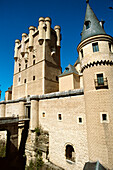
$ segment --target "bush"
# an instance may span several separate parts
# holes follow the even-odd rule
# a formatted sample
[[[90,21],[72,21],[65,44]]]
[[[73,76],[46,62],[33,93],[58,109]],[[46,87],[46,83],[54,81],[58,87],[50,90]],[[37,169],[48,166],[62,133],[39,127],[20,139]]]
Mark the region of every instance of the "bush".
[[[40,129],[41,128],[36,127],[38,128],[35,128],[36,135],[39,136],[41,134]]]

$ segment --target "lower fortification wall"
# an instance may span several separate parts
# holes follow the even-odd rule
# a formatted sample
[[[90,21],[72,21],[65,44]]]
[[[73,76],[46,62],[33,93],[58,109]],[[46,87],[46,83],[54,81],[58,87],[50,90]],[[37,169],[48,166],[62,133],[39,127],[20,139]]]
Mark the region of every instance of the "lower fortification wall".
[[[76,169],[82,170],[86,161],[88,161],[88,156],[87,135],[86,125],[85,108],[84,97],[83,95],[79,95],[77,96],[62,97],[60,98],[50,99],[40,100],[39,103],[39,123],[40,127],[44,130],[49,131],[49,160],[55,164],[67,170]],[[72,162],[70,159],[66,158],[66,147],[67,145],[71,145],[74,149],[73,157],[74,159]],[[80,119],[83,122],[79,122]],[[60,118],[59,120],[59,116],[60,114]]]
[[[3,115],[2,112],[4,109],[4,116],[15,116],[19,115],[21,117],[22,115],[26,115],[26,110],[25,108],[29,106],[30,108],[30,123],[29,134],[28,139],[26,145],[28,157],[27,162],[28,160],[28,164],[30,160],[30,154],[31,156],[31,160],[34,156],[34,154],[33,147],[35,150],[35,133],[34,131],[36,127],[39,127],[44,133],[46,137],[46,131],[48,135],[48,142],[43,145],[42,143],[39,147],[42,147],[42,155],[45,155],[45,161],[49,160],[51,162],[56,165],[60,167],[68,170],[77,169],[82,170],[85,164],[88,160],[88,156],[87,135],[86,123],[85,110],[85,105],[83,92],[81,92],[78,95],[79,91],[75,92],[72,92],[66,93],[68,95],[64,95],[64,93],[57,93],[49,95],[31,97],[31,101],[24,100],[14,102],[14,101],[7,102],[4,104],[5,103],[0,103],[0,115]],[[66,147],[71,147],[71,151],[69,151],[70,149]],[[68,94],[72,93],[72,95]],[[73,94],[76,93],[76,95]],[[45,152],[44,150],[45,147]]]

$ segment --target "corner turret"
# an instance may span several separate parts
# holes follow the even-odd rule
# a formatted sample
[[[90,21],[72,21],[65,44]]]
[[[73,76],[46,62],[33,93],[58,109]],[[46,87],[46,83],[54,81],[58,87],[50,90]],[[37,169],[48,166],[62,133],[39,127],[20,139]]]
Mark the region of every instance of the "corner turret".
[[[85,98],[85,110],[87,126],[87,132],[89,159],[93,162],[100,161],[103,166],[107,169],[112,169],[109,167],[113,167],[113,158],[110,153],[113,153],[113,134],[112,130],[113,120],[113,83],[113,37],[106,34],[103,28],[103,21],[99,22],[99,21],[95,15],[89,4],[89,1],[87,0],[87,5],[85,19],[83,28],[81,41],[77,48],[79,55],[80,63],[81,67],[81,71],[83,74],[84,100]]]

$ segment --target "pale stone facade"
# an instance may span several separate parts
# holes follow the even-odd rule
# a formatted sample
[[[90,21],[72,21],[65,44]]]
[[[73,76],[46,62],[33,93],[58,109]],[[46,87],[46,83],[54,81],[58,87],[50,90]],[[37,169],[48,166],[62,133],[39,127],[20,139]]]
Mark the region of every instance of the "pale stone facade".
[[[45,162],[49,161],[62,168],[68,170],[82,170],[86,162],[94,162],[98,161],[107,169],[113,170],[113,92],[113,38],[105,33],[102,23],[99,23],[87,0],[87,7],[81,41],[77,48],[79,56],[73,67],[69,64],[65,71],[61,75],[60,56],[60,42],[61,38],[59,26],[55,26],[54,31],[51,27],[51,18],[39,18],[39,24],[38,29],[33,26],[29,27],[29,35],[22,33],[22,41],[18,40],[15,41],[15,53],[14,57],[15,61],[14,75],[13,84],[12,99],[8,101],[8,90],[6,96],[6,101],[0,102],[0,117],[19,116],[20,119],[27,117],[30,119],[29,135],[26,146],[27,163],[29,163],[30,159],[35,157],[35,152],[31,149],[30,154],[28,152],[35,142],[35,134],[34,132],[35,128],[40,127],[49,137],[49,141],[43,150],[43,158]],[[19,137],[21,134],[21,130],[19,130]],[[48,154],[46,151],[48,146]]]

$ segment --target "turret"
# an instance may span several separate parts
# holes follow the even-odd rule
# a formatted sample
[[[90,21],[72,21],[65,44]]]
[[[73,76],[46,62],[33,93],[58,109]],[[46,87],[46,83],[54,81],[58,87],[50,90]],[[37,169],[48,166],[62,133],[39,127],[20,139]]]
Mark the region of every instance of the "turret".
[[[48,17],[45,18],[45,22],[46,26],[45,24],[46,28],[46,40],[50,40],[51,38],[51,19]]]
[[[41,17],[39,19],[39,28],[38,26],[39,32],[39,36],[38,41],[40,41],[38,42],[43,41],[44,37],[45,39],[44,34],[45,36],[44,32],[44,28],[46,28],[45,21],[44,23],[44,19],[45,18]]]
[[[20,42],[19,38],[18,40],[17,38],[15,41],[15,49],[14,52],[15,50],[14,56],[15,61],[18,57],[18,46]]]
[[[31,50],[33,47],[33,34],[35,30],[35,27],[34,26],[30,26],[29,29],[29,49]]]
[[[85,100],[86,119],[87,125],[88,145],[89,157],[89,161],[95,162],[99,160],[104,167],[109,169],[113,169],[113,157],[111,156],[113,152],[113,131],[111,130],[113,127],[113,95],[112,97],[113,91],[113,53],[112,49],[113,39],[110,35],[107,35],[102,25],[97,18],[94,13],[89,4],[89,1],[87,0],[87,5],[86,12],[83,29],[82,34],[81,41],[77,48],[79,55],[80,63],[81,67],[81,71],[83,75],[84,96]]]
[[[24,42],[27,35],[28,34],[24,33],[22,35],[21,47],[21,51],[22,57],[25,53],[25,42]]]
[[[60,30],[61,30],[60,26],[56,25],[54,28],[55,31],[57,36],[57,46],[60,46],[61,37],[60,34]]]

